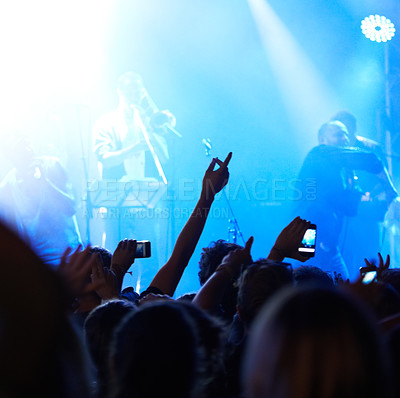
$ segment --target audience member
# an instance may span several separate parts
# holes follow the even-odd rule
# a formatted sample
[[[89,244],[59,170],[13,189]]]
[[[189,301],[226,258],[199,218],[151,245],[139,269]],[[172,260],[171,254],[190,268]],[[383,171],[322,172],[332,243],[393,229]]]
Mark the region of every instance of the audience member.
[[[21,239],[5,226],[0,223],[0,243],[2,255],[0,286],[0,397],[20,398],[28,396],[78,398],[85,398],[89,396],[90,375],[84,348],[78,332],[69,318],[69,291],[80,287],[79,278],[74,278],[75,284],[69,285],[66,280],[61,280],[58,274],[42,262],[36,255]],[[84,268],[91,265],[86,260],[78,264]],[[75,273],[79,274],[79,267],[75,267]]]
[[[113,378],[113,382],[110,396],[115,398],[132,397],[158,398],[162,396],[169,395],[179,398],[194,397],[198,387],[197,380],[198,365],[201,353],[198,349],[198,337],[195,325],[183,308],[170,299],[145,304],[124,318],[115,331],[114,341],[111,351],[111,370]]]
[[[230,287],[233,281],[238,281],[239,290],[237,300],[237,313],[231,325],[230,337],[225,352],[226,379],[224,397],[241,396],[241,388],[239,376],[243,350],[251,323],[261,306],[267,301],[278,291],[288,284],[293,284],[293,279],[290,265],[280,262],[287,257],[293,257],[302,261],[307,261],[306,257],[302,256],[297,250],[304,234],[310,223],[297,217],[281,231],[267,259],[254,262],[250,253],[253,240],[253,236],[248,240],[244,248],[231,251],[223,258],[222,262],[216,269],[214,273],[201,288],[193,301],[197,305],[206,310],[214,312],[218,305],[224,297],[225,293]]]
[[[136,241],[131,239],[129,240],[125,239],[119,243],[116,250],[112,255],[107,249],[99,247],[91,247],[89,246],[82,251],[80,246],[71,254],[71,248],[68,248],[64,253],[57,271],[68,283],[72,288],[71,293],[75,299],[74,306],[75,313],[74,318],[82,327],[86,316],[104,300],[121,298],[125,298],[133,302],[138,300],[139,294],[132,292],[121,292],[121,288],[124,275],[134,261],[136,252]],[[86,267],[81,266],[86,263]]]
[[[273,397],[278,398],[292,397],[301,398],[322,397],[327,398],[332,397],[390,397],[391,389],[388,364],[388,353],[371,314],[354,298],[332,289],[304,287],[296,287],[284,291],[264,307],[257,318],[252,331],[246,353],[243,371],[245,398]]]
[[[400,294],[400,269],[398,268],[390,268],[392,269],[387,269],[382,272],[379,277],[378,277],[381,282],[389,284]]]
[[[333,287],[334,285],[334,280],[329,274],[318,267],[309,265],[303,265],[293,269],[293,273],[294,281],[296,285],[302,285],[306,283],[309,284],[315,284],[320,286]]]
[[[210,397],[220,396],[224,390],[225,380],[223,357],[223,349],[225,345],[227,336],[227,330],[225,325],[216,317],[212,316],[195,305],[184,301],[177,301],[178,305],[182,306],[186,313],[193,321],[196,327],[198,338],[198,347],[203,351],[202,359],[202,363],[198,370],[199,386],[201,396]]]
[[[218,240],[215,242],[211,242],[208,247],[204,248],[203,249],[199,263],[199,267],[200,269],[198,274],[199,278],[200,286],[203,286],[216,269],[221,263],[223,258],[230,252],[237,249],[243,249],[243,247],[234,243],[228,242],[224,240]],[[237,290],[237,283],[232,283],[227,290],[226,290],[218,308],[218,315],[228,322],[231,321],[236,312]]]
[[[96,384],[94,390],[98,398],[102,398],[107,396],[109,388],[108,384],[110,379],[109,370],[109,365],[110,347],[113,333],[116,327],[121,321],[123,317],[133,312],[136,308],[133,303],[126,300],[110,300],[105,303],[97,307],[89,313],[84,324],[85,337],[87,347],[96,370]]]
[[[216,194],[222,190],[226,185],[229,179],[228,165],[233,153],[229,153],[223,163],[217,157],[212,160],[203,177],[202,186],[200,197],[191,215],[179,235],[170,258],[164,266],[160,268],[150,284],[149,288],[161,294],[166,294],[172,297],[187,265],[195,249],[204,228],[208,215]],[[215,169],[216,165],[220,166]]]

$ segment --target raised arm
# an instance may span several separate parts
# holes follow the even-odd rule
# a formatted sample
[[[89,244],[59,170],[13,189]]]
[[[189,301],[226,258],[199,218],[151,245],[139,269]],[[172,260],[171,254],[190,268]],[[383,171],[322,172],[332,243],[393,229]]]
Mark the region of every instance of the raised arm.
[[[251,248],[254,240],[251,236],[243,249],[237,249],[230,252],[223,258],[222,262],[211,276],[201,288],[194,298],[193,303],[204,310],[213,312],[221,302],[224,295],[228,288],[237,280],[240,275],[242,265],[247,265],[253,262],[251,255]]]
[[[195,249],[205,225],[211,206],[217,193],[223,189],[228,182],[229,176],[228,165],[232,156],[230,152],[223,163],[218,158],[214,158],[207,169],[203,179],[201,194],[199,199],[191,215],[182,230],[176,242],[171,256],[165,265],[157,272],[150,285],[152,287],[156,287],[169,296],[173,295],[185,269]],[[215,169],[216,165],[220,167]]]

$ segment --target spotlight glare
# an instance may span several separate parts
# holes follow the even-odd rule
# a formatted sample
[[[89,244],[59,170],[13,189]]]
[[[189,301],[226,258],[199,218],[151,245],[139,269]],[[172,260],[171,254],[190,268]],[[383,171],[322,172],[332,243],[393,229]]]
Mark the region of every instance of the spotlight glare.
[[[366,37],[372,41],[381,42],[386,42],[390,40],[394,37],[395,33],[395,29],[394,25],[391,20],[383,16],[377,15],[371,15],[365,18],[361,23],[361,28],[362,32]]]

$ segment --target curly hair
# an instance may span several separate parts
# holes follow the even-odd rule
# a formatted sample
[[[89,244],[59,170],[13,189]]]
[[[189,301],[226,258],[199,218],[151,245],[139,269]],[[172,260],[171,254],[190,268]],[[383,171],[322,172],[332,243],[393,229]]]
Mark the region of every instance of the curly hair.
[[[238,249],[242,249],[243,247],[234,243],[228,242],[222,239],[215,241],[211,242],[207,248],[203,248],[199,264],[200,269],[198,274],[201,287],[205,283],[214,272],[215,270],[222,261],[222,260],[230,251]]]

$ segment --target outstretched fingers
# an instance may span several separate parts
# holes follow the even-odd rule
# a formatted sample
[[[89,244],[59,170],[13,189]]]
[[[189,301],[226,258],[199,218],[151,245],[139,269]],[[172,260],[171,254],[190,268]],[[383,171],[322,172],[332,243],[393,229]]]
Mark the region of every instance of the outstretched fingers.
[[[226,158],[224,162],[223,163],[222,167],[225,168],[228,166],[230,161],[232,157],[232,152],[229,152],[229,153]]]
[[[232,152],[229,152],[229,153],[226,158],[223,162],[220,159],[216,158],[215,159],[216,163],[220,166],[220,170],[225,170],[229,164],[230,161],[232,157]]]
[[[250,254],[252,246],[254,241],[254,237],[252,235],[247,241],[245,245],[244,250],[248,252]]]
[[[213,158],[211,162],[206,171],[208,173],[213,171],[216,163],[217,163],[217,159],[215,158]]]

